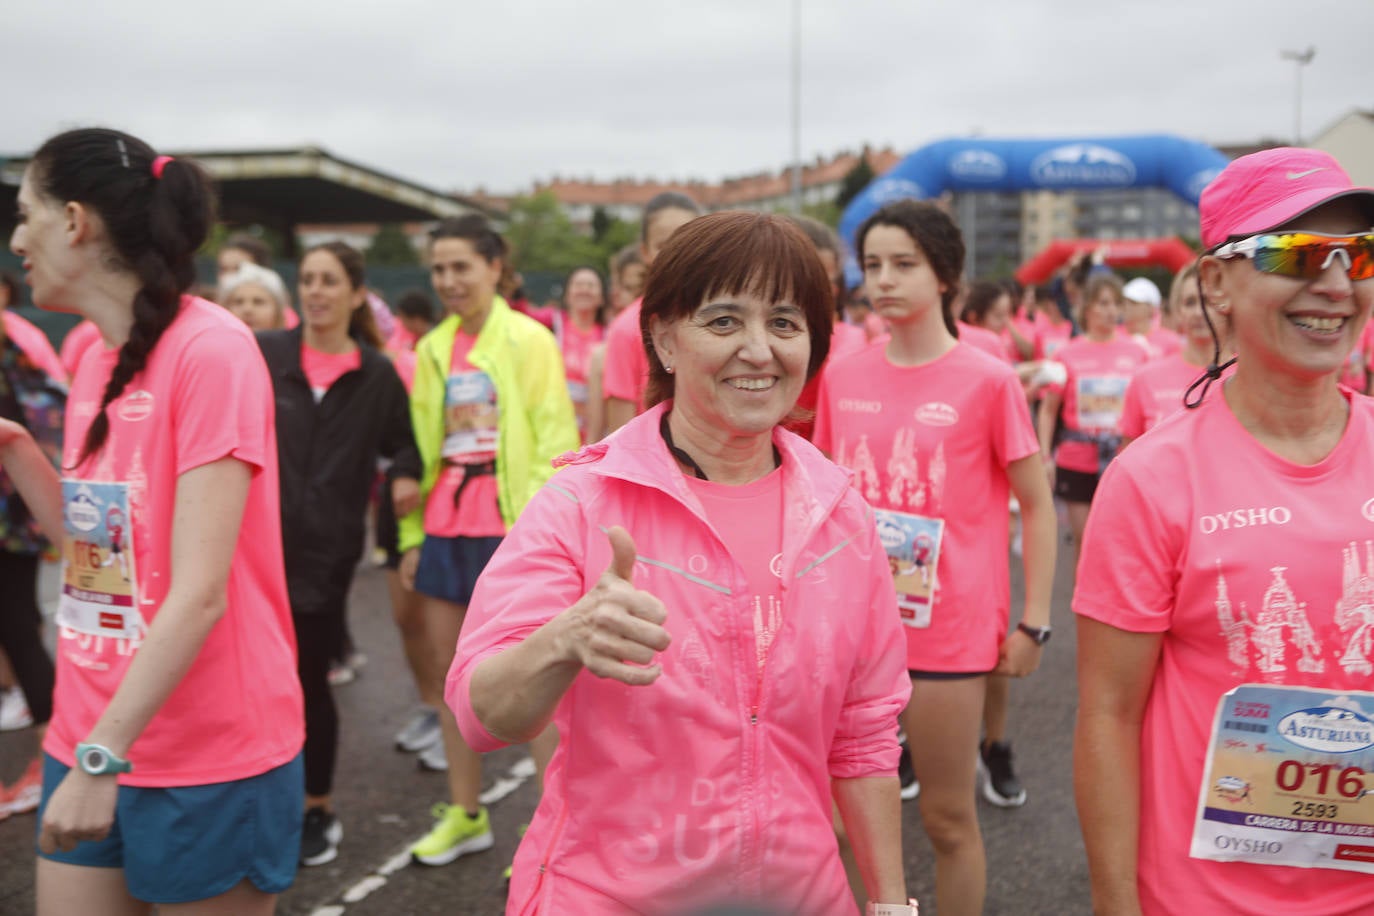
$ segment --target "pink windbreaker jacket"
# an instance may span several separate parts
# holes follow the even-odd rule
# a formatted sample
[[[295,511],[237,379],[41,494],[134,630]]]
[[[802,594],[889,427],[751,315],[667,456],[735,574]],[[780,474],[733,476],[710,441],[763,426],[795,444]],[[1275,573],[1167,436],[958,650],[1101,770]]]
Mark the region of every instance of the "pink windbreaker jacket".
[[[536,494],[487,567],[472,598],[445,693],[467,742],[481,752],[502,746],[473,714],[468,684],[479,661],[521,641],[592,588],[612,559],[605,529],[619,524],[634,537],[638,554],[633,583],[664,601],[672,644],[659,658],[664,674],[650,687],[631,687],[582,672],[562,700],[554,718],[561,737],[537,811],[516,855],[507,914],[612,914],[677,912],[708,903],[764,901],[786,913],[852,914],[857,911],[839,858],[831,822],[830,779],[896,775],[897,717],[910,693],[903,638],[888,566],[869,507],[849,485],[849,475],[804,440],[779,428],[773,437],[782,457],[785,514],[781,550],[783,624],[760,672],[745,572],[727,551],[659,436],[660,404],[606,440],[559,460],[569,465]]]

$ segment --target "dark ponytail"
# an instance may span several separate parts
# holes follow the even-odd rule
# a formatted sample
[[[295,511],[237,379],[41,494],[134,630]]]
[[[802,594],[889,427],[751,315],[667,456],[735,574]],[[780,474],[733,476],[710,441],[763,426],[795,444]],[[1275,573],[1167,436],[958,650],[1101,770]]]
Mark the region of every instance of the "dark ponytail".
[[[60,206],[70,202],[79,203],[99,217],[106,230],[112,267],[134,274],[141,283],[132,303],[133,323],[104,392],[100,410],[88,428],[78,465],[100,450],[109,434],[107,407],[144,368],[156,344],[178,313],[181,297],[195,282],[194,255],[206,238],[214,217],[214,195],[206,173],[192,161],[157,156],[147,143],[119,131],[95,128],[69,131],[47,140],[34,156],[29,167],[33,187]]]
[[[960,293],[965,256],[965,246],[960,229],[951,217],[939,207],[926,201],[904,199],[885,204],[863,223],[857,233],[859,260],[862,265],[866,236],[874,226],[890,226],[904,230],[924,254],[937,278],[945,287],[942,297],[942,316],[946,327],[952,336],[959,337],[953,306]]]

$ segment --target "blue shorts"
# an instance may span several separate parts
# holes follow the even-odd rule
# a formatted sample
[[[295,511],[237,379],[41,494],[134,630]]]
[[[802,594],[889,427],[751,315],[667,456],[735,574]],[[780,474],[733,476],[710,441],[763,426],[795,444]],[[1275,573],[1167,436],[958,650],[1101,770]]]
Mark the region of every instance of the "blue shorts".
[[[257,776],[218,784],[170,788],[119,787],[114,824],[104,841],[79,843],[75,850],[39,855],[52,861],[81,866],[123,869],[129,893],[138,900],[159,904],[185,903],[209,899],[230,891],[246,878],[260,891],[277,895],[292,885],[299,861],[304,802],[303,758],[299,755],[290,762]],[[39,827],[50,796],[70,768],[45,753],[42,796],[38,816]]]
[[[442,537],[427,535],[422,546],[413,588],[418,593],[465,607],[469,604],[478,578],[502,541],[502,537]]]

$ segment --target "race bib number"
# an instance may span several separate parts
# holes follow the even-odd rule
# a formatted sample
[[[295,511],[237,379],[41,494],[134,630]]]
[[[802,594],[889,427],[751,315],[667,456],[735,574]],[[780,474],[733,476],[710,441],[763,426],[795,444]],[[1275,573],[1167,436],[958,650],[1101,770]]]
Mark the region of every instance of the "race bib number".
[[[62,587],[56,618],[57,625],[87,635],[120,639],[141,640],[146,630],[137,602],[137,585],[127,484],[63,480],[62,491],[65,536],[62,551]]]
[[[1374,693],[1348,691],[1339,693],[1298,687],[1243,685],[1227,693],[1220,701],[1211,737],[1191,847],[1191,857],[1221,861],[1323,868],[1374,873],[1374,731]]]
[[[931,625],[932,605],[937,583],[937,571],[944,526],[943,520],[885,510],[875,510],[878,533],[887,555],[896,593],[902,623],[913,628],[927,628]]]
[[[1122,376],[1087,376],[1076,379],[1076,416],[1078,428],[1084,430],[1110,430],[1116,428],[1123,412],[1129,378]]]
[[[494,383],[486,373],[479,371],[453,372],[448,378],[445,393],[445,439],[441,449],[442,457],[460,463],[466,463],[468,459],[485,460],[497,451],[499,411]]]
[[[569,380],[566,382],[570,398],[575,405],[584,405],[588,402],[590,393],[588,383],[579,381]]]

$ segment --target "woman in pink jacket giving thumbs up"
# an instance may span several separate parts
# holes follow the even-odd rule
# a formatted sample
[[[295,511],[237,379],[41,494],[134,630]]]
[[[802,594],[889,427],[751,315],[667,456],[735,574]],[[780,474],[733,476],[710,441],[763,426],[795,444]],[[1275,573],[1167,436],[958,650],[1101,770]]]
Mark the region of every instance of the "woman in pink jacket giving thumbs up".
[[[721,902],[765,904],[786,913],[855,913],[831,823],[832,797],[844,817],[870,900],[870,912],[909,913],[902,869],[895,718],[909,695],[898,612],[872,513],[839,469],[806,442],[779,427],[828,352],[833,305],[829,282],[811,243],[783,219],[758,213],[724,212],[698,218],[676,232],[651,269],[641,318],[651,369],[649,410],[601,443],[584,448],[536,495],[486,569],[473,596],[446,690],[464,737],[479,751],[528,740],[552,720],[561,735],[538,810],[516,856],[507,912],[602,914],[683,912]]]

